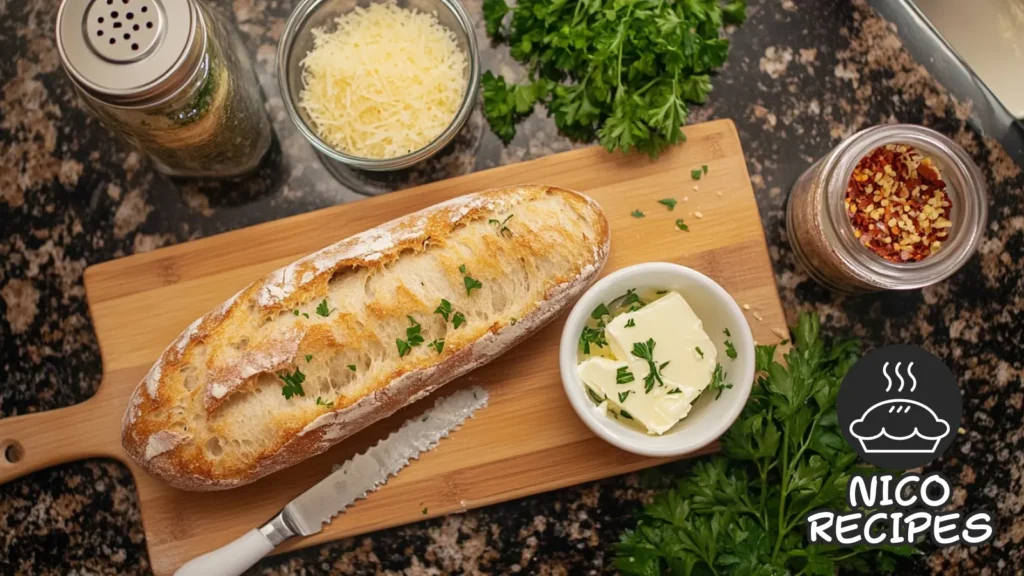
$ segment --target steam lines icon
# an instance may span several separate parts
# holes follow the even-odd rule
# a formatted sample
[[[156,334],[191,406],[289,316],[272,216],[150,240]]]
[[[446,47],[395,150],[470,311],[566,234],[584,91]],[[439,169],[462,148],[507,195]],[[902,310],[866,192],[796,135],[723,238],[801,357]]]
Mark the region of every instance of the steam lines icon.
[[[866,410],[861,417],[851,423],[849,431],[860,443],[865,453],[935,453],[942,439],[949,435],[951,427],[947,421],[938,417],[934,410],[922,402],[906,398],[892,398],[878,402]],[[913,373],[913,361],[904,368],[906,379],[900,369],[903,362],[896,362],[893,373],[898,381],[898,388],[889,374],[889,361],[882,366],[882,373],[887,383],[885,392],[892,393],[895,386],[895,393],[915,392],[918,384],[917,379]]]

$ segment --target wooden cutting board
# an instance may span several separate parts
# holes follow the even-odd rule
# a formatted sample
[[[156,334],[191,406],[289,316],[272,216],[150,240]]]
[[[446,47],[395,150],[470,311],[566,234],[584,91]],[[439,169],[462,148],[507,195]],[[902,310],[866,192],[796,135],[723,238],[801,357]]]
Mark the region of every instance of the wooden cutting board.
[[[86,293],[103,356],[103,381],[94,398],[73,407],[0,420],[0,482],[61,462],[105,456],[126,462],[135,476],[151,562],[156,575],[170,574],[186,560],[219,546],[267,520],[289,500],[327,474],[333,465],[364,449],[434,402],[429,398],[311,460],[238,489],[212,493],[190,493],[169,488],[129,462],[120,447],[120,426],[128,397],[165,346],[194,319],[258,277],[326,245],[386,221],[458,195],[516,183],[552,184],[585,192],[600,202],[612,226],[612,249],[605,273],[639,262],[670,261],[696,268],[722,284],[740,304],[749,304],[748,318],[756,341],[777,343],[786,326],[754,197],[734,123],[724,120],[687,127],[688,143],[671,149],[656,161],[587,148],[481,172],[351,204],[342,205],[90,267],[85,272]],[[619,451],[593,435],[577,418],[563,393],[556,356],[564,315],[557,321],[499,359],[442,389],[441,394],[476,383],[488,388],[491,404],[449,438],[315,536],[291,542],[284,551],[633,471],[661,462]],[[708,174],[695,183],[689,171],[708,165]],[[671,197],[680,201],[673,212],[656,201]],[[684,218],[691,231],[678,231],[675,219]],[[630,216],[637,208],[647,214],[644,219]],[[19,460],[13,464],[2,456],[5,452]]]

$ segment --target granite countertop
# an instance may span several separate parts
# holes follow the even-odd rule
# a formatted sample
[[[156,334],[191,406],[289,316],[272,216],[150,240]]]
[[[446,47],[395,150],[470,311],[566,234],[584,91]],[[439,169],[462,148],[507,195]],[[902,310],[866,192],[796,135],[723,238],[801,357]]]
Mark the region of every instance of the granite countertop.
[[[972,104],[956,99],[908,54],[894,28],[861,2],[847,3],[751,0],[748,23],[733,34],[733,51],[708,104],[695,109],[692,121],[731,117],[738,126],[765,228],[780,293],[791,322],[799,310],[817,310],[832,331],[859,336],[870,346],[892,343],[921,343],[943,358],[959,377],[964,396],[964,435],[945,458],[930,467],[954,479],[954,503],[996,512],[996,538],[989,546],[935,550],[905,569],[907,573],[962,574],[1021,574],[1024,570],[1024,338],[1024,181],[1020,167],[998,143],[971,127]],[[237,183],[174,182],[155,173],[148,163],[90,117],[61,70],[52,35],[57,3],[52,0],[0,3],[0,127],[0,418],[66,406],[88,399],[100,382],[101,360],[84,296],[83,269],[91,264],[359,198],[331,178],[285,116],[274,77],[275,45],[292,2],[285,0],[218,0],[214,7],[239,26],[255,59],[279,140],[272,159],[257,175]],[[893,122],[919,123],[937,129],[962,144],[981,168],[992,190],[991,221],[978,255],[952,279],[921,291],[841,299],[814,284],[797,268],[783,229],[784,200],[796,176],[845,136],[870,125]],[[611,573],[608,549],[660,482],[658,474],[642,472],[265,559],[254,572],[268,574]],[[42,471],[0,486],[0,574],[149,574],[137,496],[128,469],[109,461],[84,461]],[[452,153],[387,185],[400,186],[554,153],[572,147],[541,114],[521,125],[516,140],[506,149],[487,129],[478,111]],[[481,28],[485,67],[516,74],[505,49],[489,48]],[[479,0],[466,1],[472,17],[481,22]]]

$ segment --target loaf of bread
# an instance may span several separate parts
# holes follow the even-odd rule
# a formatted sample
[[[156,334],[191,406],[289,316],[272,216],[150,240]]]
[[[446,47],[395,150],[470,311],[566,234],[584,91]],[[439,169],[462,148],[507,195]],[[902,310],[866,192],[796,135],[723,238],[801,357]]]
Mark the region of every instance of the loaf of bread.
[[[514,186],[463,196],[390,222],[337,243],[259,279],[185,329],[162,354],[132,396],[123,421],[122,440],[126,452],[147,471],[185,490],[216,490],[240,486],[322,452],[366,426],[427,395],[449,381],[489,361],[550,321],[596,278],[609,252],[609,228],[601,208],[584,194],[547,186]]]

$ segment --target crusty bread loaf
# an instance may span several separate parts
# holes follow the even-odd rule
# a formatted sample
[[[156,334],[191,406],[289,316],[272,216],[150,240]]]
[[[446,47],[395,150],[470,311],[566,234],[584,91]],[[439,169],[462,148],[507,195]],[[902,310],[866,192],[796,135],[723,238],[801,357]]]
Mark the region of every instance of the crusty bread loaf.
[[[217,490],[242,485],[317,454],[368,425],[425,396],[443,384],[492,359],[549,321],[595,279],[609,253],[609,228],[600,207],[586,196],[560,188],[518,185],[460,197],[385,224],[325,248],[249,285],[228,301],[194,322],[167,348],[132,395],[121,433],[124,449],[144,468],[182,490]],[[436,310],[443,299],[451,304],[447,320]],[[456,329],[456,314],[465,319]]]

